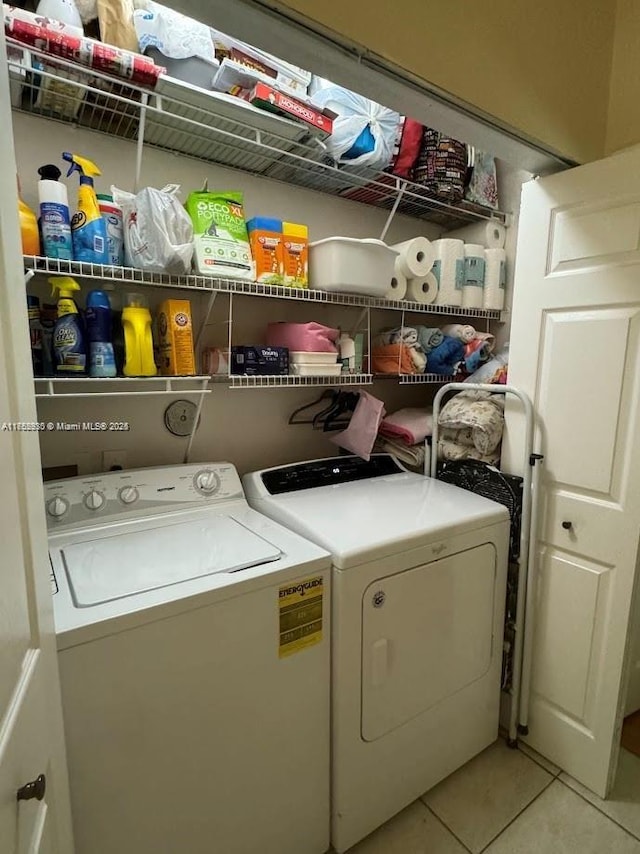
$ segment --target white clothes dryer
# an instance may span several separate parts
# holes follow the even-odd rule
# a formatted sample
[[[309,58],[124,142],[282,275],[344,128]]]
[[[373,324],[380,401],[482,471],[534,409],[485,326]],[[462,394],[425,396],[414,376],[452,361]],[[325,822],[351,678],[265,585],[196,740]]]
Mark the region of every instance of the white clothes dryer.
[[[354,456],[325,459],[252,473],[243,479],[247,499],[257,509],[328,550],[333,556],[332,609],[332,844],[338,853],[346,850],[494,741],[498,733],[503,627],[508,552],[509,516],[503,506],[448,484],[404,470],[392,456],[380,454],[366,462]]]
[[[324,854],[329,844],[329,635],[330,557],[325,551],[248,507],[237,472],[231,464],[217,463],[117,472],[45,483],[53,596],[77,854],[257,854]]]

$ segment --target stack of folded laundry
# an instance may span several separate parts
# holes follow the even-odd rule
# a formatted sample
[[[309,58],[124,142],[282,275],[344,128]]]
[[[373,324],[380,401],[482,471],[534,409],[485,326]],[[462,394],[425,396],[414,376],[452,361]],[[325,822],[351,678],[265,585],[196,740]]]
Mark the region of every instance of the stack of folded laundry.
[[[372,352],[372,367],[374,373],[396,374],[413,374],[428,373],[451,377],[458,376],[462,378],[475,372],[479,367],[490,359],[494,345],[494,336],[489,333],[477,332],[473,326],[461,324],[450,324],[441,328],[421,326],[404,326],[381,332],[373,341]]]
[[[393,454],[401,462],[409,468],[422,472],[424,467],[425,449],[424,443],[427,436],[431,436],[433,424],[431,410],[424,408],[404,408],[384,418],[380,424],[374,450],[380,452]]]

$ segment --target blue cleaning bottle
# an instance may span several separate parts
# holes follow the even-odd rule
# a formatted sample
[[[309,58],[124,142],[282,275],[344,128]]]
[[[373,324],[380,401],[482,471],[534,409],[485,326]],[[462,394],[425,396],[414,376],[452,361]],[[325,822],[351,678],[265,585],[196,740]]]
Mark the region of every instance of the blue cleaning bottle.
[[[53,331],[53,348],[56,376],[86,376],[86,350],[84,328],[74,297],[75,292],[80,291],[80,287],[76,281],[70,277],[61,277],[53,277],[48,280],[52,287],[53,294],[60,293],[57,304],[58,316]]]
[[[85,319],[88,342],[89,368],[89,376],[94,377],[115,377],[117,373],[114,350],[111,338],[112,324],[112,314],[108,295],[102,290],[92,290],[88,295],[86,303]]]
[[[65,152],[62,158],[71,163],[67,177],[75,172],[79,173],[78,207],[71,220],[74,260],[81,262],[110,265],[110,260],[106,224],[100,211],[93,180],[94,176],[101,174],[97,166],[89,160],[73,153]]]

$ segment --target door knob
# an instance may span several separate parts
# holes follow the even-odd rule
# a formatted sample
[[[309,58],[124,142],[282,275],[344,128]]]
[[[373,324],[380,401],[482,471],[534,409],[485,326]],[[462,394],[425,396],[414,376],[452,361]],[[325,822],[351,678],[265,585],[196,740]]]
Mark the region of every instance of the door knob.
[[[46,790],[46,779],[44,774],[40,774],[35,780],[24,785],[17,790],[17,800],[29,800],[34,798],[40,801],[44,798]]]
[[[572,528],[572,522],[570,521],[564,521],[560,524],[562,524],[562,528],[566,530],[571,530]]]

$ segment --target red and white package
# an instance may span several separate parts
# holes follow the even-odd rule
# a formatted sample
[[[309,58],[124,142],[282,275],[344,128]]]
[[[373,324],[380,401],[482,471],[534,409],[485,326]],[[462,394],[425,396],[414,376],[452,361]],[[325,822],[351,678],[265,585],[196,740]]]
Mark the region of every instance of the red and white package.
[[[64,59],[77,64],[127,80],[135,84],[154,88],[160,75],[166,69],[155,65],[150,58],[107,45],[92,39],[71,34],[68,27],[63,28],[50,26],[48,20],[36,15],[5,5],[3,5],[5,32],[6,36],[46,54]]]

